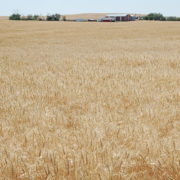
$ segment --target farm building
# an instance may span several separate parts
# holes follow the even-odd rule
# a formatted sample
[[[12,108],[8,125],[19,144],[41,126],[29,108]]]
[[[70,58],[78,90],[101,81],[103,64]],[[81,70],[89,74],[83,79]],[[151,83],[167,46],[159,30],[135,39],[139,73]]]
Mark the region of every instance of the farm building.
[[[135,21],[136,20],[136,16],[132,15],[131,14],[132,20],[133,21]]]
[[[80,18],[76,19],[76,22],[83,22],[84,21],[83,18]]]
[[[88,19],[88,21],[92,22],[96,22],[98,20],[94,19]]]
[[[133,21],[137,18],[135,16],[128,14],[110,14],[105,17],[107,18],[114,18],[116,22],[117,21]]]
[[[115,22],[115,19],[113,18],[101,18],[97,21],[100,22]]]

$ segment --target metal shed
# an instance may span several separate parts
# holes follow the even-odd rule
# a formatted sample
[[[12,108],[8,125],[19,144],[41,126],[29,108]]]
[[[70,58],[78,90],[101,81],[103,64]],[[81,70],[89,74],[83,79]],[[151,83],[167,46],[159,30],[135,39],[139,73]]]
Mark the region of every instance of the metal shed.
[[[136,20],[136,16],[132,15],[131,14],[132,21],[135,21]]]
[[[80,18],[76,19],[76,22],[83,22],[84,21],[83,18]]]
[[[113,18],[117,21],[132,21],[133,19],[131,15],[129,14],[110,14],[105,17],[107,18]]]

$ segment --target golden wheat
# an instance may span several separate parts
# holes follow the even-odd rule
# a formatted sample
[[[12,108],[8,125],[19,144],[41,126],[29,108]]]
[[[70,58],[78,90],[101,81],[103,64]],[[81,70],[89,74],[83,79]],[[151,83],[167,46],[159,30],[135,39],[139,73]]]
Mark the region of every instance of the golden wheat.
[[[52,22],[26,22],[0,21],[0,179],[66,179],[70,180],[77,179],[126,179],[176,179],[180,179],[180,59],[180,24],[176,22],[139,22],[117,23],[86,23]]]

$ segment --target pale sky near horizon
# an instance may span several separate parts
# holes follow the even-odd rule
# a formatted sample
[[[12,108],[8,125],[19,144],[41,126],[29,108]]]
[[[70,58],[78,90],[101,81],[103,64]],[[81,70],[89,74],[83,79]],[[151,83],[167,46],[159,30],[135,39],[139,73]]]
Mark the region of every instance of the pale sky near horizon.
[[[63,14],[68,14],[91,13],[134,13],[147,14],[152,12],[161,13],[165,16],[180,16],[180,0],[150,0],[146,1],[144,0],[116,0],[112,1],[102,0],[92,0],[88,1],[86,0],[50,0],[38,0],[40,1],[33,0],[29,1],[23,0],[0,0],[0,16],[8,16],[13,13],[17,12],[23,15],[33,14],[44,15],[56,13]]]

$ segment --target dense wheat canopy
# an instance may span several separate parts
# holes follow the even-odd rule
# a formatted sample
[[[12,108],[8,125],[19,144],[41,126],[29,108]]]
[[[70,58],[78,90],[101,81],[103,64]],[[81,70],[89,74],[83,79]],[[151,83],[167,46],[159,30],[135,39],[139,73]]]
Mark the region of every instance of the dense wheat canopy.
[[[111,179],[115,180],[142,179],[147,180],[154,179],[158,180],[165,179],[180,179],[180,52],[180,24],[176,22],[139,22],[117,23],[89,23],[61,22],[24,22],[0,21],[0,179],[63,179],[72,180],[85,179],[102,180]]]

